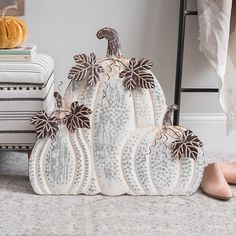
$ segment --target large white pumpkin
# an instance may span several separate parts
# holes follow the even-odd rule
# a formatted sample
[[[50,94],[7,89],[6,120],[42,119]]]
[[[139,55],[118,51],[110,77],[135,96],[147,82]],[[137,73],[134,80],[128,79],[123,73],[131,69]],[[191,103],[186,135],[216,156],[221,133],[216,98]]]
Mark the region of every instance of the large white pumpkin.
[[[114,196],[127,193],[134,195],[148,195],[191,194],[196,190],[200,183],[204,167],[204,157],[201,143],[187,143],[187,151],[180,150],[181,155],[176,158],[172,147],[174,141],[183,142],[181,138],[187,130],[179,127],[172,127],[170,123],[170,117],[173,107],[167,109],[164,93],[158,81],[150,70],[153,65],[149,60],[143,59],[138,60],[125,58],[121,53],[118,35],[114,29],[104,28],[97,33],[98,38],[106,38],[108,42],[107,57],[98,60],[92,52],[89,56],[82,54],[74,56],[76,64],[71,70],[69,74],[70,83],[64,96],[65,106],[62,110],[69,110],[70,104],[76,101],[93,111],[90,117],[90,129],[78,129],[72,133],[64,130],[63,125],[59,130],[53,145],[62,150],[50,152],[51,141],[38,140],[32,153],[30,169],[33,186],[37,193],[58,194],[78,194],[82,193],[91,195],[101,193]],[[60,186],[60,182],[48,183],[48,179],[39,177],[47,174],[44,166],[53,161],[56,155],[61,165],[55,165],[56,170],[52,175],[63,172],[71,173],[65,177],[63,183],[67,183],[66,187]],[[65,147],[69,150],[66,160],[63,155]],[[196,152],[193,156],[188,151],[193,144],[192,150]],[[61,132],[65,132],[65,140],[61,140],[64,136]],[[79,163],[80,170],[76,167]],[[68,142],[65,146],[62,142]],[[39,179],[43,183],[37,183]],[[37,165],[42,167],[37,169]],[[170,133],[174,132],[175,136]],[[67,160],[71,160],[69,164]]]
[[[88,79],[81,80],[73,78],[66,92],[65,101],[69,104],[76,99],[93,111],[91,118],[91,130],[83,130],[81,134],[78,138],[84,141],[89,146],[89,154],[88,159],[92,160],[91,165],[87,168],[91,169],[90,179],[91,185],[85,192],[91,194],[101,192],[108,195],[119,195],[127,192],[127,188],[124,179],[122,171],[121,161],[123,153],[123,149],[128,139],[137,128],[154,127],[161,129],[163,118],[166,111],[166,106],[165,97],[161,87],[157,79],[153,75],[155,88],[146,89],[139,87],[132,90],[126,88],[124,84],[124,79],[120,77],[120,73],[125,70],[125,68],[129,66],[130,60],[124,57],[120,51],[120,44],[117,32],[109,28],[105,28],[96,33],[99,38],[108,38],[108,46],[107,57],[97,60],[97,63],[104,68],[104,72],[100,74],[100,81],[94,86],[90,86]],[[74,73],[74,67],[70,72]],[[91,186],[96,186],[95,190]],[[76,55],[75,60],[79,57]]]

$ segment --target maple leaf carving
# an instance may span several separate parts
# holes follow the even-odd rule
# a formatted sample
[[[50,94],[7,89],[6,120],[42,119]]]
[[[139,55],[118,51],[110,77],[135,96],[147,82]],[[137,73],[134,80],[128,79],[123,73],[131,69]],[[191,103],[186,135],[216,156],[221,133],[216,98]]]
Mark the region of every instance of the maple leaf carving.
[[[192,159],[196,160],[198,155],[198,147],[202,147],[203,145],[202,143],[196,135],[195,136],[191,130],[187,130],[183,132],[182,137],[176,140],[171,143],[171,149],[174,155],[177,159],[184,157],[192,158]]]
[[[76,101],[72,103],[70,108],[71,110],[70,114],[66,115],[63,120],[63,123],[67,125],[68,130],[72,133],[77,129],[75,128],[90,128],[90,122],[88,117],[92,112],[90,109],[83,105],[80,105],[79,102]]]
[[[55,116],[49,117],[45,111],[41,111],[32,117],[30,123],[36,126],[36,138],[38,139],[46,137],[48,135],[51,139],[55,139],[56,134],[59,128],[58,125],[59,125],[59,121],[58,120]]]
[[[149,70],[153,67],[153,63],[149,60],[145,59],[135,60],[137,59],[133,58],[129,61],[129,63],[128,67],[123,70],[120,74],[120,78],[124,78],[124,85],[128,90],[132,90],[139,86],[140,87],[148,89],[153,88],[155,87],[154,80],[154,76],[149,72],[147,71]]]
[[[102,66],[97,63],[96,55],[93,53],[91,53],[89,57],[85,54],[81,54],[74,56],[74,59],[76,63],[76,65],[72,67],[69,73],[68,77],[69,79],[80,80],[87,79],[87,83],[91,86],[95,86],[98,82],[100,79],[100,74],[104,72],[104,70]]]

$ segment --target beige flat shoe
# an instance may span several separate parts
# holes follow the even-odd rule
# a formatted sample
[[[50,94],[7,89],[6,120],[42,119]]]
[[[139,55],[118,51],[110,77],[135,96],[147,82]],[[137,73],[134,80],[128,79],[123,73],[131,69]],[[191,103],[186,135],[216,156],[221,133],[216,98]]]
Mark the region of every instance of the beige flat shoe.
[[[220,164],[216,162],[217,163],[212,163],[205,167],[204,172],[203,179],[201,185],[202,192],[209,196],[220,200],[229,200],[233,195],[231,189],[226,180],[224,177]]]
[[[236,161],[232,162],[221,162],[219,163],[221,167],[222,171],[223,174],[226,180],[229,184],[236,184]]]

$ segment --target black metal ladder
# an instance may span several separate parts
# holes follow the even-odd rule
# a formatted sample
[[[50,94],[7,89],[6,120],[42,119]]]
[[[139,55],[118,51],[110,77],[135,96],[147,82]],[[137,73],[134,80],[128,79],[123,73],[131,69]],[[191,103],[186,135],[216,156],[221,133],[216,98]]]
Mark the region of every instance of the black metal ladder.
[[[174,116],[173,121],[174,125],[179,125],[180,110],[181,104],[181,93],[184,92],[215,92],[213,93],[218,92],[218,88],[182,88],[182,77],[184,53],[185,32],[186,20],[187,16],[191,16],[196,15],[199,13],[196,11],[191,11],[187,10],[187,0],[180,0],[179,24],[178,39],[177,53],[176,72],[175,85],[175,89],[174,104],[178,105],[179,109],[178,109],[174,112]]]

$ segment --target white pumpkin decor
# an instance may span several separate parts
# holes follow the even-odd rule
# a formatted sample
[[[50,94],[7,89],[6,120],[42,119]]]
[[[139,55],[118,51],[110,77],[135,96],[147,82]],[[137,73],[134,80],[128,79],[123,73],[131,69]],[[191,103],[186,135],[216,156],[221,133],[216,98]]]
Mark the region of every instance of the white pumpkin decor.
[[[84,176],[85,171],[84,169],[85,163],[83,163],[82,148],[77,138],[77,134],[81,128],[90,128],[89,115],[93,112],[82,104],[80,104],[76,101],[71,104],[70,109],[66,110],[64,108],[62,96],[56,91],[54,95],[57,101],[57,105],[58,109],[49,116],[49,115],[42,110],[31,119],[31,123],[36,126],[37,141],[31,154],[29,165],[29,174],[32,186],[35,192],[39,194],[65,194],[69,193],[73,194],[77,194],[82,186],[85,179]]]
[[[58,130],[53,141],[48,138],[38,139],[30,159],[30,179],[35,192],[41,194],[86,194],[91,195],[100,193],[114,196],[123,194],[140,195],[183,195],[192,194],[198,187],[202,177],[204,166],[204,158],[201,141],[190,131],[182,127],[174,127],[171,123],[171,115],[175,105],[167,108],[164,94],[160,85],[151,71],[153,64],[149,59],[129,59],[123,56],[121,52],[118,34],[113,28],[103,28],[96,34],[99,39],[104,38],[108,40],[107,57],[99,59],[92,53],[88,56],[84,54],[79,54],[74,57],[76,65],[72,67],[68,77],[71,81],[63,98],[57,99],[59,104],[63,103],[59,110],[59,117],[63,121],[71,114],[73,118],[76,114],[73,109],[76,100],[77,106],[83,106],[86,110],[85,114],[80,111],[79,115],[89,115],[89,126],[81,125],[78,119],[69,119],[65,122],[59,122]],[[32,122],[37,125],[38,118]],[[74,126],[71,131],[69,126]]]
[[[161,131],[154,127],[139,129],[130,137],[123,149],[122,168],[124,175],[131,191],[130,194],[137,195],[190,195],[196,191],[201,181],[205,164],[202,146],[202,142],[191,131],[179,126],[172,126],[170,122],[170,116],[176,106],[174,105],[169,107],[163,123],[163,127]]]

